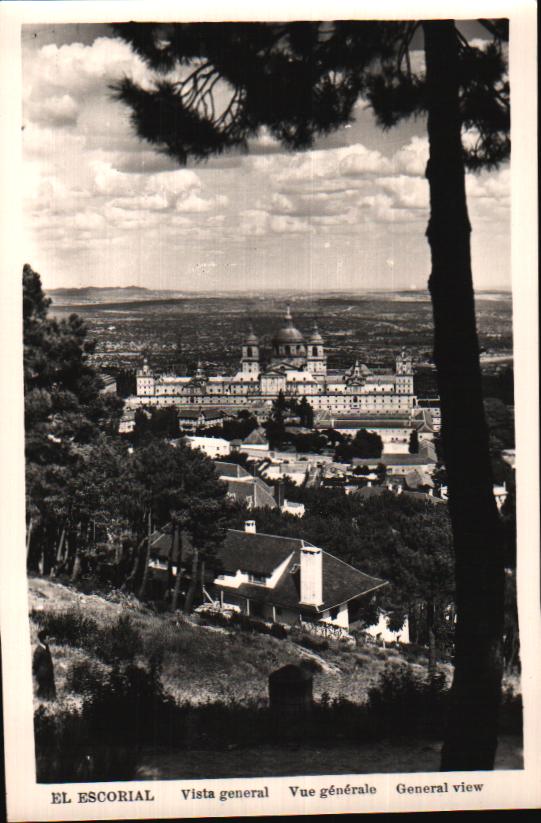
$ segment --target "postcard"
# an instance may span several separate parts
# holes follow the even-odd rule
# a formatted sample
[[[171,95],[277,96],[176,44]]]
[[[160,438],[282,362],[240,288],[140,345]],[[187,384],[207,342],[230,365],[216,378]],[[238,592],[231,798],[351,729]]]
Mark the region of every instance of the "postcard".
[[[539,538],[537,246],[536,6],[533,2],[413,3],[264,4],[69,2],[5,2],[0,9],[2,103],[2,489],[0,605],[8,821],[61,821],[532,808],[540,805],[541,631]]]

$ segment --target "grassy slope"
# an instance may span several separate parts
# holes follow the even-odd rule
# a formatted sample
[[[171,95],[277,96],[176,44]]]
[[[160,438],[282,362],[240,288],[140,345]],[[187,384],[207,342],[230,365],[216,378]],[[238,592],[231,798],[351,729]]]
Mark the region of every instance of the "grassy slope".
[[[267,636],[220,629],[187,622],[177,626],[172,615],[156,615],[135,600],[116,602],[97,595],[84,595],[62,584],[41,578],[30,578],[29,583],[29,610],[60,611],[76,607],[103,626],[114,621],[122,614],[129,613],[144,639],[145,657],[149,657],[158,647],[163,653],[163,680],[165,688],[179,701],[233,700],[240,701],[267,697],[267,678],[272,671],[285,664],[312,660],[314,664],[314,695],[319,698],[326,691],[330,697],[344,696],[357,702],[363,702],[370,687],[376,683],[387,661],[395,664],[405,660],[395,649],[366,648],[349,650],[334,647],[318,653],[306,650],[290,640],[280,640]],[[77,660],[88,659],[88,652],[66,645],[59,645],[52,642],[51,647],[54,661],[59,698],[68,697],[65,687],[66,675],[71,665]],[[36,625],[31,621],[33,643],[36,638]]]

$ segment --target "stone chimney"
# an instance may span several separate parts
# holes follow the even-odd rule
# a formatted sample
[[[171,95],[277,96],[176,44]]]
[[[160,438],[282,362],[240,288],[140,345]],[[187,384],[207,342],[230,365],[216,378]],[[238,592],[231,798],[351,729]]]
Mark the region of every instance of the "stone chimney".
[[[323,602],[322,555],[321,549],[310,545],[303,545],[300,550],[300,600],[301,604],[313,606],[320,606]]]
[[[254,520],[246,520],[245,523],[244,529],[245,533],[255,534],[256,532],[256,521]]]

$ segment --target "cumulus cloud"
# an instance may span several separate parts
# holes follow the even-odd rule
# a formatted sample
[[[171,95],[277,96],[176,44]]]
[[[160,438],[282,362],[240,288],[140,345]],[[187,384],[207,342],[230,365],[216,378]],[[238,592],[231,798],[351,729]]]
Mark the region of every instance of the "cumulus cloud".
[[[251,209],[241,211],[239,217],[240,218],[238,231],[241,235],[250,236],[261,236],[265,234],[269,223],[270,216],[267,211],[260,209]]]
[[[413,176],[424,176],[429,152],[428,139],[424,137],[413,136],[408,144],[404,146],[396,153],[392,159],[393,172]]]
[[[30,105],[29,116],[32,121],[47,126],[57,127],[68,126],[72,126],[76,124],[79,112],[79,106],[71,95],[67,94],[59,96],[52,96],[42,101],[35,102]]]

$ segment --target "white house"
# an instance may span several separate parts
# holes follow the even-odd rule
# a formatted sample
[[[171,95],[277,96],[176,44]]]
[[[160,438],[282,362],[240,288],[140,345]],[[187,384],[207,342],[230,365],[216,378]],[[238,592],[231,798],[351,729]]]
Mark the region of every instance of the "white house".
[[[386,585],[386,581],[370,576],[340,560],[324,550],[302,539],[258,533],[254,520],[246,522],[244,531],[229,529],[224,541],[218,549],[216,558],[217,566],[216,574],[209,588],[217,604],[224,610],[234,610],[263,620],[292,625],[302,624],[306,629],[317,632],[325,631],[336,636],[347,634],[351,624],[356,620],[361,599]],[[159,573],[166,573],[172,538],[166,529],[152,538],[150,568]],[[173,576],[176,571],[176,557],[172,556]]]
[[[229,455],[231,450],[231,445],[229,441],[219,437],[211,437],[192,435],[184,437],[184,442],[191,448],[200,450],[209,457],[214,459],[223,456]]]

